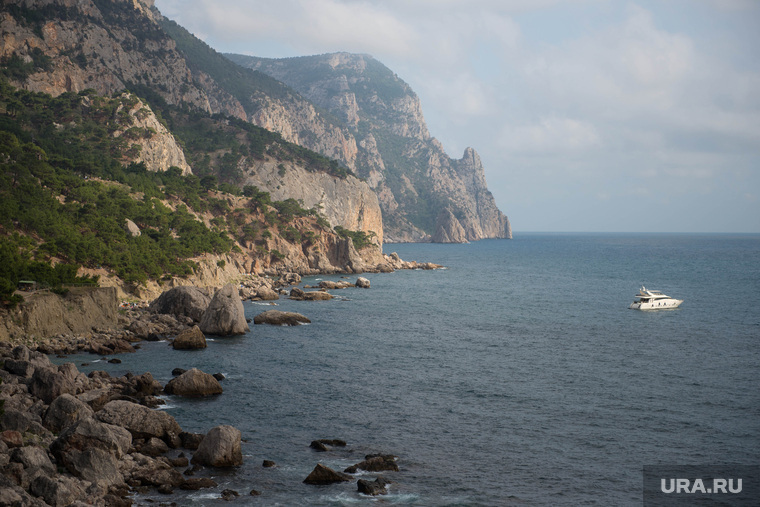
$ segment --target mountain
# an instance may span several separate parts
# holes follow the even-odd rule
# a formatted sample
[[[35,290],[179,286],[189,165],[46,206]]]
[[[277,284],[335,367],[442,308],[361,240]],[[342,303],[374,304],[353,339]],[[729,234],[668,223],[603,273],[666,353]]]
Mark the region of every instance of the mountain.
[[[498,210],[486,185],[482,164],[474,150],[468,149],[460,160],[451,159],[427,130],[416,94],[401,80],[373,58],[363,55],[338,54],[283,60],[254,59],[238,56],[225,58],[177,24],[163,17],[150,0],[2,0],[0,54],[3,74],[12,86],[55,96],[92,90],[99,96],[112,96],[129,89],[142,103],[131,113],[137,120],[157,122],[140,126],[152,135],[132,140],[135,147],[131,157],[121,154],[124,162],[143,162],[148,170],[162,171],[173,165],[202,178],[210,176],[239,187],[254,185],[278,199],[297,198],[306,209],[318,208],[332,225],[365,233],[377,243],[452,238],[460,241],[511,236],[508,219]],[[203,153],[202,139],[178,132],[172,122],[180,110],[259,126],[280,134],[283,140],[316,152],[329,160],[312,166],[295,163],[291,157],[268,152],[262,157],[251,157],[234,144]],[[464,233],[456,235],[450,229],[460,227]]]
[[[385,225],[386,241],[422,241],[431,238],[435,241],[454,237],[470,241],[486,238],[510,238],[511,230],[507,217],[498,209],[486,184],[483,165],[473,148],[468,148],[459,160],[449,158],[440,143],[431,136],[425,123],[419,99],[409,86],[384,65],[368,55],[337,53],[324,55],[279,59],[269,59],[233,54],[225,55],[231,60],[245,67],[263,72],[287,84],[316,105],[332,114],[354,137],[359,151],[353,159],[342,159],[350,168],[367,181],[379,197]],[[450,234],[450,228],[462,229],[463,235]]]

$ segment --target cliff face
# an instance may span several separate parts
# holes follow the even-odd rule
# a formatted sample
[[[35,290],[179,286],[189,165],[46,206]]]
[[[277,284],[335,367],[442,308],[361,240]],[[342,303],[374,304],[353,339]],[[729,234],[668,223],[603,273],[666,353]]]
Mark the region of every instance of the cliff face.
[[[319,107],[328,111],[344,125],[356,139],[357,153],[353,159],[340,158],[369,184],[377,194],[383,212],[386,242],[437,240],[439,227],[449,227],[449,238],[458,237],[453,229],[458,224],[465,232],[464,240],[512,237],[507,217],[499,211],[486,184],[483,166],[476,152],[468,147],[461,160],[450,159],[438,141],[431,137],[424,120],[419,99],[410,87],[384,66],[369,56],[339,53],[318,56],[283,59],[267,59],[238,55],[227,55],[232,61],[266,73],[292,87]],[[447,209],[453,214],[442,223],[438,219],[440,214]]]
[[[12,336],[46,337],[58,334],[82,334],[90,332],[95,328],[108,329],[117,326],[118,310],[117,291],[111,287],[101,288],[74,288],[64,297],[51,293],[39,293],[28,297],[24,303],[12,311],[6,311],[6,315],[0,321],[0,341],[8,341]]]
[[[383,241],[383,224],[382,215],[377,196],[366,183],[352,177],[342,179],[333,177],[324,173],[310,172],[299,166],[291,163],[278,163],[274,161],[251,161],[244,171],[244,184],[254,185],[269,191],[274,200],[284,200],[290,198],[300,201],[305,208],[317,208],[324,217],[333,225],[339,225],[350,230],[362,231],[373,236],[377,244],[381,245]]]
[[[116,114],[124,112],[121,128],[113,132],[113,136],[127,139],[134,153],[133,156],[126,157],[131,162],[143,163],[148,171],[164,171],[173,166],[180,168],[183,175],[191,174],[191,168],[186,160],[184,152],[177,142],[175,138],[159,120],[149,106],[139,99],[128,94],[123,94],[126,99],[117,109]]]

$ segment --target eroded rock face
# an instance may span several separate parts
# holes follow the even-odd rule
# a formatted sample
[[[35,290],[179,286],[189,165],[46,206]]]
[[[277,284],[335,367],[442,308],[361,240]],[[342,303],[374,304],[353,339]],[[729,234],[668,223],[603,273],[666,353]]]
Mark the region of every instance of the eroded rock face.
[[[237,429],[228,425],[222,425],[213,428],[208,432],[201,442],[191,461],[194,464],[217,467],[229,467],[242,465],[241,436],[241,432]]]
[[[437,243],[467,243],[467,234],[459,221],[448,207],[438,215],[435,232],[430,241]]]
[[[217,379],[211,375],[194,368],[192,368],[168,382],[164,389],[166,393],[182,396],[193,397],[199,397],[215,395],[223,392],[222,388]]]
[[[202,332],[208,334],[222,336],[227,336],[247,333],[250,329],[246,321],[243,306],[236,285],[229,284],[217,291],[208,307],[204,313],[199,326]]]

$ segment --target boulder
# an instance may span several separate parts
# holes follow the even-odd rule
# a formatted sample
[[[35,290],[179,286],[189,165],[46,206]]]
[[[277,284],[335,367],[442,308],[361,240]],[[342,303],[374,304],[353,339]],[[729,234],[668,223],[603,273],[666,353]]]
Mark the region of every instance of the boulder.
[[[371,481],[363,479],[358,479],[357,484],[358,492],[364,494],[372,496],[382,495],[387,494],[386,486],[392,482],[382,477],[377,477],[375,481]]]
[[[268,287],[263,286],[256,289],[256,298],[263,300],[275,300],[279,299],[279,294],[272,289]]]
[[[164,391],[169,394],[191,397],[200,397],[221,394],[223,390],[218,380],[211,375],[194,368],[192,368],[171,380],[165,386]]]
[[[59,433],[72,424],[80,420],[94,415],[93,409],[86,403],[70,394],[63,394],[54,400],[49,406],[43,420],[43,425],[54,433]]]
[[[77,391],[74,382],[77,374],[72,375],[69,370],[62,368],[66,365],[62,365],[57,368],[36,368],[33,374],[29,388],[31,394],[43,400],[46,404],[50,404],[54,399],[61,395],[66,393],[73,394]]]
[[[303,300],[304,298],[305,292],[301,289],[297,287],[295,287],[291,289],[290,293],[289,298],[295,300]]]
[[[125,218],[125,226],[128,233],[133,237],[138,237],[141,235],[141,231],[139,227],[131,220],[127,218]]]
[[[149,311],[153,313],[166,314],[189,317],[196,322],[200,322],[211,300],[208,295],[204,294],[201,290],[193,286],[180,286],[168,290],[163,293],[149,305]]]
[[[48,456],[46,450],[41,447],[35,446],[25,446],[12,449],[10,453],[10,461],[22,464],[25,469],[41,470],[49,474],[54,473],[56,469]]]
[[[204,435],[196,433],[182,432],[179,435],[181,442],[182,447],[187,449],[194,450],[198,449],[202,440],[203,440]]]
[[[255,316],[253,320],[254,324],[286,325],[291,326],[299,325],[303,323],[311,323],[310,319],[298,313],[292,312],[285,312],[277,310],[268,310]]]
[[[182,331],[175,339],[172,344],[174,349],[179,350],[189,350],[202,349],[207,347],[205,336],[197,325],[196,325],[191,328]]]
[[[355,283],[355,286],[361,288],[370,288],[370,282],[368,279],[363,277],[358,277]]]
[[[79,498],[83,498],[86,493],[82,483],[78,480],[71,477],[61,476],[55,476],[51,477],[40,473],[32,482],[29,491],[34,495],[43,499],[47,505],[60,506],[71,505]],[[0,505],[4,505],[0,500]]]
[[[235,285],[229,284],[217,291],[203,315],[200,324],[201,331],[206,334],[224,336],[244,334],[250,330],[245,318],[243,305]]]
[[[3,367],[5,370],[15,375],[25,378],[31,377],[35,369],[33,365],[30,361],[26,360],[5,359]]]
[[[115,400],[108,403],[95,415],[100,422],[118,426],[127,430],[133,438],[140,438],[149,439],[153,437],[164,440],[168,444],[182,432],[179,425],[173,417],[164,411],[156,410],[125,400]]]
[[[237,429],[228,425],[222,425],[213,428],[208,432],[201,442],[191,461],[194,464],[217,467],[229,467],[242,465],[241,436],[241,432]]]
[[[139,447],[139,452],[146,455],[154,457],[164,454],[169,451],[169,447],[164,441],[159,439],[155,437],[152,437]]]
[[[73,475],[88,481],[106,486],[118,485],[123,483],[123,479],[118,467],[118,459],[124,456],[130,448],[132,437],[126,429],[101,422],[89,417],[78,421],[64,430],[58,438],[51,444],[50,449],[58,464],[63,466]]]
[[[341,482],[347,482],[353,479],[350,476],[336,471],[321,464],[317,464],[316,466],[303,482],[307,484],[318,485],[323,485]]]
[[[21,411],[9,409],[4,412],[0,418],[0,429],[5,430],[13,430],[22,433],[27,431],[35,419],[28,411]]]
[[[75,454],[84,450],[96,448],[103,450],[119,458],[128,452],[132,442],[132,436],[125,428],[100,421],[92,417],[88,417],[80,420],[66,428],[50,446],[51,451],[59,463],[66,463],[68,455]]]
[[[139,453],[134,453],[130,455],[134,461],[128,473],[130,484],[135,483],[145,486],[161,487],[165,487],[169,490],[175,487],[181,486],[185,481],[181,473],[176,470],[169,464],[165,458],[155,458]]]
[[[0,442],[4,443],[8,448],[12,448],[19,447],[23,446],[23,438],[22,434],[18,431],[14,430],[4,430],[0,435]]]

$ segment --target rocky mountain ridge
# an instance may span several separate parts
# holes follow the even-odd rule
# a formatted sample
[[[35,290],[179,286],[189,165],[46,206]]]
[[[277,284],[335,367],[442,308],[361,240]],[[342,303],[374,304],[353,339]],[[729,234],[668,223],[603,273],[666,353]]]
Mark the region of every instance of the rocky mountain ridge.
[[[345,53],[336,53],[316,56],[281,59],[267,59],[241,55],[225,55],[243,66],[264,72],[292,87],[308,99],[340,120],[356,139],[359,150],[355,162],[344,160],[356,173],[367,181],[379,197],[386,226],[386,241],[419,241],[458,236],[439,229],[455,222],[438,220],[438,215],[449,209],[465,232],[464,240],[511,237],[511,229],[507,217],[500,212],[487,188],[483,165],[474,149],[468,148],[459,161],[446,155],[442,145],[429,134],[419,99],[410,87],[383,65],[370,56]]]

